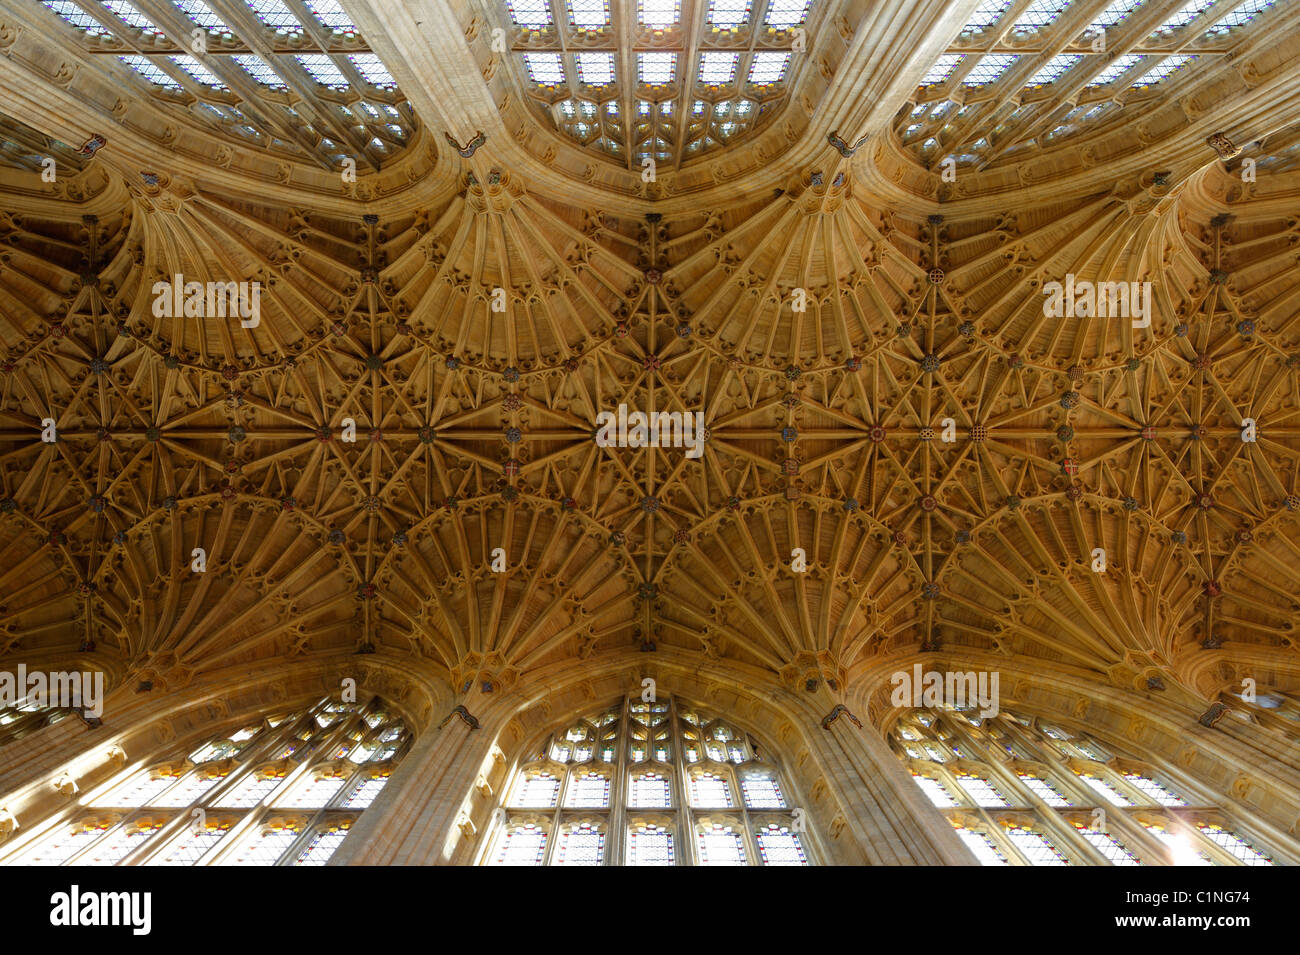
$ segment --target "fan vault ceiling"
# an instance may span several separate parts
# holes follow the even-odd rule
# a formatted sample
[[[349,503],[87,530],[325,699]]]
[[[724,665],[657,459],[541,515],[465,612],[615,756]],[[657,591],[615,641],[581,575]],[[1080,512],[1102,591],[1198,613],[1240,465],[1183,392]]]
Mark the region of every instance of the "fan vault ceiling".
[[[152,33],[109,9],[96,32],[27,0],[1,12],[0,218],[0,654],[44,659],[79,650],[173,686],[206,669],[345,650],[423,658],[456,685],[474,678],[503,688],[544,667],[622,651],[728,661],[815,691],[861,685],[916,651],[989,652],[1139,690],[1208,701],[1247,674],[1280,691],[1297,690],[1296,569],[1300,548],[1299,136],[1284,105],[1296,95],[1295,8],[1267,6],[1219,34],[1165,0],[1128,4],[1107,57],[1090,64],[1092,31],[1118,3],[1076,1],[1034,27],[1032,3],[813,3],[808,61],[792,67],[783,106],[732,143],[672,155],[650,183],[632,158],[598,156],[535,104],[518,65],[489,42],[508,11],[473,2],[286,4],[303,28],[274,33],[236,0],[209,4],[228,29],[209,43],[207,86],[173,62],[194,4],[135,0]],[[1155,315],[1148,329],[1118,319],[1044,317],[1042,285],[1070,273],[1082,280],[1152,282]],[[151,287],[178,274],[195,281],[259,281],[263,290],[260,324],[153,315]],[[704,413],[705,453],[598,446],[597,413],[619,407]],[[351,75],[335,90],[291,64],[375,54],[392,83]],[[1126,56],[1195,56],[1141,87],[1135,67],[1114,87],[1092,85],[1108,62]],[[697,54],[705,7],[683,3],[682,57]],[[172,61],[171,86],[149,82],[121,56]],[[286,78],[268,86],[233,58],[255,54]],[[1020,58],[975,87],[976,55]],[[631,29],[590,43],[631,56]],[[202,546],[209,569],[191,572],[191,549]],[[58,441],[41,441],[44,418],[56,419]],[[44,156],[56,158],[57,181],[41,179]],[[790,570],[793,549],[806,550],[807,572]],[[493,549],[505,548],[507,572],[491,571]]]

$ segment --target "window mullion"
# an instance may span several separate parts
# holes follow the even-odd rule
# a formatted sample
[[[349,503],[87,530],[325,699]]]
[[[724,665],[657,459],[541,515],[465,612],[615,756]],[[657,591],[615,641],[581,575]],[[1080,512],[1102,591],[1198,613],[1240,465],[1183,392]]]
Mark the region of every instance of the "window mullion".
[[[675,698],[669,701],[668,721],[672,726],[671,732],[672,756],[680,797],[680,805],[677,817],[679,829],[685,829],[684,835],[678,837],[685,839],[686,849],[677,853],[677,863],[698,866],[702,864],[700,856],[693,809],[690,803],[690,793],[688,773],[684,759],[683,742],[680,729]],[[689,857],[689,864],[685,861]],[[650,735],[653,737],[653,728]]]
[[[628,784],[628,767],[627,750],[630,744],[630,699],[626,695],[622,702],[616,736],[614,765],[611,781],[607,838],[607,848],[604,865],[625,865],[625,857],[629,819],[627,808],[630,792]]]

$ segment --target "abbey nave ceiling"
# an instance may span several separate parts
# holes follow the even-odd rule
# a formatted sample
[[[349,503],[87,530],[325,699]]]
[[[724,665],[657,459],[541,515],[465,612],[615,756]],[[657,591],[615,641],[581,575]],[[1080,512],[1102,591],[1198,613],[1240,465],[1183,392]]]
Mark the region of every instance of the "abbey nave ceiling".
[[[0,656],[50,664],[88,653],[120,683],[178,689],[202,674],[289,659],[370,653],[422,664],[450,683],[502,689],[595,659],[653,653],[705,671],[717,664],[878,717],[887,673],[921,652],[1042,681],[1059,677],[1163,697],[1198,713],[1252,677],[1265,694],[1300,690],[1296,627],[1300,554],[1300,129],[1295,120],[1299,5],[1261,0],[847,0],[594,4],[352,0],[12,0],[0,10],[0,592]],[[1152,283],[1152,320],[1045,316],[1043,286],[1066,278]],[[259,281],[261,322],[155,315],[153,287],[177,274],[198,282]],[[599,447],[596,416],[619,408],[704,413],[705,449]]]

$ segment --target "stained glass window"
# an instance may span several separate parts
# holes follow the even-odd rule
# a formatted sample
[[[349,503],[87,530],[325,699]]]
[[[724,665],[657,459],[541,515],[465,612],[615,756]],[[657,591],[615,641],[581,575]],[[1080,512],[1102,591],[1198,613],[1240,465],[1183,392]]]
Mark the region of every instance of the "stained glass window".
[[[605,834],[590,824],[582,824],[564,831],[557,852],[556,865],[600,865],[604,860]]]
[[[160,827],[156,824],[141,824],[121,827],[94,845],[77,859],[77,865],[94,866],[114,866],[153,836]]]
[[[0,864],[83,865],[225,865],[322,864],[342,842],[354,822],[380,791],[411,738],[402,721],[377,704],[338,704],[324,699],[313,706],[266,723],[251,724],[184,749],[170,761],[144,770],[129,770],[88,794],[85,805],[68,810],[74,817],[52,828],[37,828],[32,837],[12,840],[0,849]],[[355,738],[365,744],[381,740],[392,750],[384,762],[359,768],[347,761],[330,761],[337,740]],[[267,761],[305,734],[315,754],[297,762]],[[316,718],[332,707],[325,726]],[[153,838],[166,827],[167,838]]]
[[[1067,807],[1071,805],[1070,801],[1063,796],[1049,783],[1033,775],[1020,772],[1019,777],[1034,794],[1051,806],[1058,807]]]
[[[1194,60],[1195,56],[1172,56],[1164,59],[1152,69],[1135,79],[1132,86],[1137,87],[1142,87],[1154,85],[1167,77],[1181,67]]]
[[[1007,860],[986,834],[969,829],[963,826],[954,826],[958,835],[966,845],[983,865],[1008,865]]]
[[[1008,805],[1007,800],[991,785],[987,779],[960,774],[956,777],[959,784],[980,807],[1004,807]]]
[[[913,778],[935,806],[944,807],[958,806],[957,802],[941,783],[933,778],[913,773]]]
[[[106,801],[113,805],[128,807],[142,806],[172,786],[180,777],[181,773],[176,770],[165,769],[144,772],[108,796]]]
[[[734,78],[736,66],[739,59],[739,54],[734,52],[720,51],[705,51],[700,55],[698,82],[705,84],[727,84]]]
[[[635,808],[667,808],[670,804],[670,785],[668,780],[661,775],[653,772],[640,775],[633,778],[631,799],[629,805]]]
[[[773,51],[760,51],[754,54],[747,80],[751,85],[760,86],[781,82],[785,76],[786,69],[790,61],[791,54],[787,52]]]
[[[1269,864],[1267,851],[1250,845],[1223,822],[1223,810],[1192,809],[1178,791],[1177,773],[1168,767],[1146,770],[1132,757],[1062,727],[1005,712],[976,724],[952,712],[919,710],[901,716],[888,731],[891,748],[910,769],[912,777],[981,863],[991,865],[1018,862],[1033,865],[1093,864],[1140,865],[1150,861],[1172,861],[1176,864]],[[966,762],[938,764],[924,757],[915,741],[933,733],[964,754]],[[999,823],[988,831],[973,813],[972,805],[1003,810],[989,815]],[[999,748],[1012,755],[1011,761],[980,759]],[[1167,823],[1151,818],[1167,808],[1178,815]],[[1079,845],[1079,836],[1094,848],[1095,854]],[[1095,768],[1079,764],[1085,754]]]
[[[1105,856],[1111,864],[1123,866],[1136,866],[1141,864],[1124,845],[1105,832],[1076,823],[1076,830]]]
[[[1014,26],[1019,29],[1035,30],[1051,24],[1069,4],[1071,0],[1034,0],[1016,20]]]
[[[170,866],[188,866],[195,865],[229,833],[229,824],[218,827],[214,826],[197,829],[188,829],[171,843],[166,853],[150,861],[149,865]]]
[[[799,866],[808,864],[799,836],[792,832],[789,827],[771,823],[756,830],[755,836],[763,864],[775,866]]]
[[[615,79],[613,54],[604,52],[580,52],[575,55],[579,81],[590,86],[605,86],[613,83]]]
[[[1005,832],[1011,841],[1029,861],[1032,866],[1064,866],[1070,863],[1039,832],[1023,827],[1010,827]]]
[[[1011,6],[1011,0],[981,0],[980,4],[976,7],[962,32],[965,35],[971,35],[980,32],[997,22],[1005,11]]]
[[[638,22],[645,27],[652,29],[666,29],[676,24],[680,17],[680,0],[637,0]]]
[[[108,36],[112,35],[102,24],[71,0],[43,0],[44,5],[57,14],[70,24],[90,36]]]
[[[786,805],[778,780],[770,774],[749,773],[740,777],[743,797],[748,808],[755,809],[785,809]]]
[[[1261,13],[1275,4],[1277,0],[1245,0],[1247,1],[1234,8],[1224,17],[1220,19],[1205,33],[1206,38],[1224,34],[1237,27],[1242,26],[1252,21]]]
[[[698,834],[701,865],[745,865],[744,839],[729,826],[715,824],[706,829],[701,829]]]
[[[1146,0],[1115,0],[1111,4],[1098,14],[1090,25],[1089,30],[1094,33],[1101,29],[1108,29],[1122,22],[1131,13],[1143,4]]]
[[[1207,853],[1193,844],[1187,832],[1172,832],[1164,826],[1150,823],[1143,823],[1144,828],[1164,844],[1174,865],[1185,866],[1209,866],[1214,864]]]
[[[704,808],[727,808],[732,806],[732,796],[726,780],[714,774],[708,773],[700,773],[691,775],[691,798],[693,806]]]
[[[644,825],[632,829],[629,834],[627,864],[641,866],[674,865],[673,844],[672,834],[663,827],[654,825]]]
[[[571,779],[566,800],[566,808],[606,808],[609,804],[609,796],[610,782],[608,777],[595,773],[586,773]]]
[[[302,26],[281,0],[245,0],[249,7],[263,24],[280,34],[290,34],[302,32]]]
[[[545,772],[523,778],[521,783],[515,805],[522,807],[532,807],[549,808],[555,806],[560,786],[560,779],[550,774]]]
[[[176,808],[188,806],[199,800],[202,796],[225,779],[228,774],[220,773],[192,773],[182,782],[174,788],[167,790],[153,801],[154,806],[168,808]]]
[[[350,54],[348,59],[369,84],[381,89],[391,90],[396,88],[396,81],[388,69],[375,54]]]
[[[224,858],[219,864],[226,865],[247,865],[268,866],[273,865],[299,837],[301,831],[291,826],[279,824],[263,828],[241,844],[234,853]]]
[[[712,0],[709,7],[708,24],[721,29],[733,29],[741,26],[747,22],[751,13],[751,0]]]
[[[1145,795],[1162,805],[1169,806],[1185,806],[1186,802],[1170,790],[1153,780],[1139,774],[1126,772],[1123,776],[1125,780]]]
[[[174,90],[181,90],[182,86],[178,81],[144,56],[132,55],[128,56],[121,56],[120,60],[137,73],[155,85]]]
[[[268,86],[278,90],[285,88],[285,82],[268,63],[259,56],[254,56],[250,53],[240,53],[233,58],[251,77],[264,86]]]
[[[560,55],[556,53],[526,53],[523,58],[530,78],[535,84],[546,86],[559,85],[565,83],[565,75]]]
[[[939,57],[922,79],[920,85],[924,86],[935,85],[942,82],[948,78],[960,62],[964,59],[964,55],[956,54],[946,54]]]
[[[346,782],[346,777],[341,773],[321,775],[296,788],[280,801],[278,805],[297,808],[321,808],[328,804]]]
[[[1198,824],[1197,828],[1206,838],[1227,851],[1235,858],[1247,866],[1271,866],[1276,864],[1270,858],[1232,832],[1214,824]]]
[[[1020,57],[1013,55],[989,54],[982,57],[966,75],[962,82],[966,86],[979,86],[994,82],[1002,76]]]
[[[1103,796],[1110,803],[1117,806],[1129,806],[1134,805],[1131,801],[1108,782],[1094,775],[1085,773],[1079,773],[1079,778],[1096,792]]]
[[[499,864],[506,858],[502,840],[526,831],[545,835],[545,846],[529,842],[528,864],[764,865],[757,835],[762,832],[774,859],[792,858],[800,865],[809,861],[801,813],[777,766],[766,758],[766,749],[733,724],[691,710],[679,711],[671,700],[649,704],[632,699],[566,726],[528,747],[514,772],[499,814],[480,838],[477,859],[484,864]],[[591,748],[585,759],[561,763],[553,758],[559,746]],[[542,795],[524,806],[511,795],[535,786]],[[610,857],[606,834],[613,833],[620,848]],[[674,773],[684,788],[684,799],[673,796]],[[703,736],[712,745],[706,750],[700,747]]]
[[[171,61],[201,83],[216,88],[225,88],[225,82],[192,56],[170,56]]]
[[[551,26],[552,20],[548,0],[507,0],[507,8],[513,22],[518,26],[533,29],[541,29]]]
[[[305,0],[307,6],[321,23],[335,33],[346,34],[355,33],[357,28],[337,0]]]
[[[609,25],[610,19],[608,0],[569,0],[570,21],[576,27],[586,30],[599,30]]]
[[[1083,59],[1082,55],[1069,54],[1055,56],[1027,81],[1026,85],[1032,87],[1048,84],[1054,81]]]
[[[57,831],[26,852],[14,857],[10,864],[55,866],[63,864],[103,835],[110,823],[84,823],[59,827]]]
[[[639,80],[642,84],[655,85],[671,83],[674,79],[676,67],[676,54],[669,52],[639,52],[637,56]]]
[[[769,5],[764,21],[765,25],[778,29],[784,29],[803,25],[806,21],[808,12],[813,0],[769,0]]]
[[[342,90],[349,88],[349,82],[331,56],[323,54],[307,54],[294,57],[318,84],[334,89]]]
[[[1094,87],[1109,84],[1144,60],[1143,56],[1130,54],[1118,58],[1105,69],[1098,73],[1088,85]]]
[[[218,807],[247,808],[258,805],[284,782],[284,770],[263,775],[248,777],[236,787],[217,799],[215,803]]]
[[[337,848],[341,845],[347,834],[346,827],[334,830],[326,830],[315,833],[308,844],[301,850],[293,862],[293,866],[324,866]]]
[[[388,781],[388,773],[385,774],[362,779],[354,784],[351,792],[341,804],[343,808],[364,808],[369,807]]]
[[[126,0],[100,0],[108,9],[130,26],[147,35],[163,35],[158,27],[133,4]]]
[[[541,865],[546,843],[546,832],[532,823],[508,828],[503,832],[496,860],[497,865],[528,866]]]

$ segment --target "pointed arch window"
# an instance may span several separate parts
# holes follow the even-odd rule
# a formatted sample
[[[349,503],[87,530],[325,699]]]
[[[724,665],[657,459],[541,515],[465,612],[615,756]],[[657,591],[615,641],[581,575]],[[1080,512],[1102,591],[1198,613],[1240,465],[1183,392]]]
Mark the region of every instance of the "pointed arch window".
[[[628,699],[557,731],[540,741],[515,771],[494,824],[483,836],[478,855],[484,865],[808,865],[812,848],[803,813],[797,811],[798,799],[781,769],[749,733],[727,720],[668,699],[651,703]],[[540,794],[521,804],[514,795],[523,791]]]
[[[129,768],[87,793],[68,811],[37,826],[30,834],[0,849],[0,865],[323,865],[343,841],[363,810],[372,804],[411,742],[403,721],[376,699],[366,704],[344,704],[325,699],[308,708],[253,723],[208,740],[187,753],[144,768]]]
[[[977,722],[952,709],[908,711],[888,729],[889,743],[935,808],[948,819],[963,842],[985,865],[1144,865],[1275,865],[1290,862],[1276,845],[1265,845],[1246,820],[1236,819],[1197,793],[1199,785],[1167,766],[1144,763],[1061,725],[1008,712]],[[1009,760],[983,761],[977,753],[1008,752]],[[948,757],[948,748],[963,755]]]

